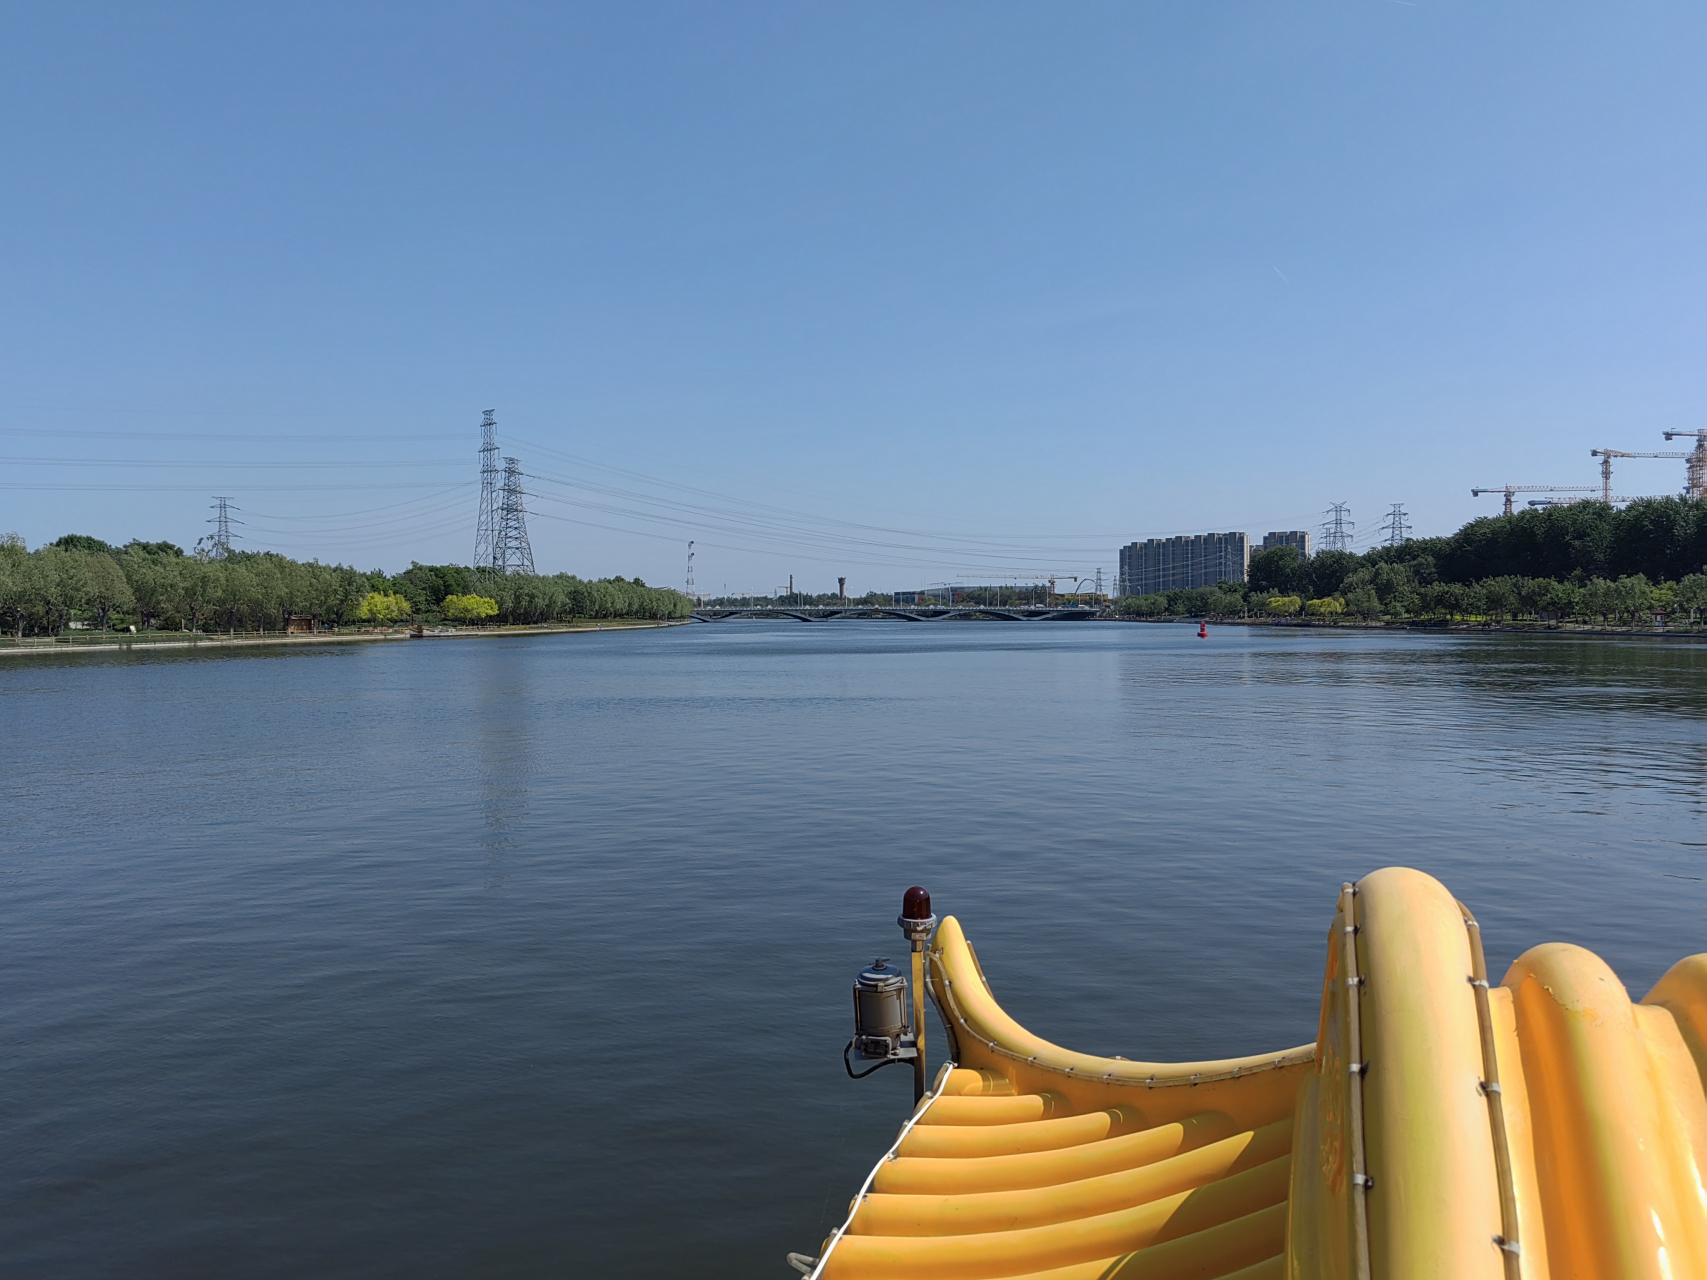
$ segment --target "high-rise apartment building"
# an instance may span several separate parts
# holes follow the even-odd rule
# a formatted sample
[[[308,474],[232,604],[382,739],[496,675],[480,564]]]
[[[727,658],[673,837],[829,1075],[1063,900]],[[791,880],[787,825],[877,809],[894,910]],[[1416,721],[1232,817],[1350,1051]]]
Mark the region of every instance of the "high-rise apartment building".
[[[1266,551],[1278,546],[1289,546],[1298,550],[1302,558],[1308,559],[1311,554],[1311,535],[1308,531],[1295,530],[1291,531],[1270,532],[1265,535],[1260,550]]]
[[[1222,582],[1245,582],[1251,554],[1248,535],[1236,531],[1148,540],[1129,544],[1119,550],[1119,594],[1139,595],[1177,589],[1206,587]]]

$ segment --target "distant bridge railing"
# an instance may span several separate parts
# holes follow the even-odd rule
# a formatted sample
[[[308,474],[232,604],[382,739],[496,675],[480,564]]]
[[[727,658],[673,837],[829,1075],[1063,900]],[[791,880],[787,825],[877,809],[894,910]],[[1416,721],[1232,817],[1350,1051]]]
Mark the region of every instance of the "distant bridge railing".
[[[916,622],[961,618],[979,618],[1010,621],[1082,621],[1098,617],[1104,611],[1094,606],[1004,606],[997,605],[903,606],[863,604],[850,604],[838,606],[800,606],[758,605],[747,607],[700,606],[694,609],[691,616],[697,622],[716,622],[738,619],[783,619],[812,622],[846,619],[892,619]]]

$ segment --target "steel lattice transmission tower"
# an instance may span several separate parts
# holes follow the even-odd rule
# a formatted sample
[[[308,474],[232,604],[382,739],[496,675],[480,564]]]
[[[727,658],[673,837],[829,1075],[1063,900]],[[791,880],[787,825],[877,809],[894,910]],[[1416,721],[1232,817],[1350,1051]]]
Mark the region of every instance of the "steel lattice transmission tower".
[[[1381,528],[1388,546],[1400,546],[1411,538],[1412,528],[1407,521],[1407,514],[1400,503],[1396,503],[1391,506],[1386,522]]]
[[[521,486],[522,475],[519,460],[506,457],[505,463],[494,567],[500,572],[534,575],[535,571],[525,520],[524,491]]]
[[[691,599],[696,596],[694,569],[694,541],[690,540],[687,544],[686,593]]]
[[[498,445],[495,436],[495,410],[487,409],[481,427],[481,492],[477,523],[474,563],[475,570],[500,569],[500,535],[501,501],[499,475]]]
[[[242,525],[241,521],[232,520],[230,512],[237,509],[232,506],[230,498],[223,496],[216,496],[212,509],[216,514],[206,522],[215,525],[215,531],[210,541],[209,553],[212,558],[220,559],[230,554],[234,536],[231,531],[231,524]]]
[[[1349,551],[1355,524],[1350,518],[1351,512],[1348,504],[1336,501],[1324,514],[1326,519],[1322,527],[1322,550],[1327,551]]]

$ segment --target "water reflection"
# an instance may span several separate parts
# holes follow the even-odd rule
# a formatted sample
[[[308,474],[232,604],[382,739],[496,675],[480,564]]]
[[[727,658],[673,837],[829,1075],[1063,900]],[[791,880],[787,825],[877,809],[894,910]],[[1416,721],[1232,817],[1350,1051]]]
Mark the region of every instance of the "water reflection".
[[[529,666],[525,652],[512,644],[499,644],[475,655],[473,677],[476,699],[473,765],[478,784],[482,831],[480,846],[484,853],[483,888],[488,891],[504,888],[508,878],[508,860],[517,847],[516,832],[529,813],[529,783],[536,766],[535,751],[537,730],[535,703],[528,686]]]

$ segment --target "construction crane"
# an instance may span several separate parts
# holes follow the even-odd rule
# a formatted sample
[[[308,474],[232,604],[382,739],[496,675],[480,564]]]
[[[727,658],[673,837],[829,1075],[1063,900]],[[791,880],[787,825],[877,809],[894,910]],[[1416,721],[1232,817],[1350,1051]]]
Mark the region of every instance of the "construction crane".
[[[1681,437],[1694,437],[1697,443],[1686,459],[1687,470],[1686,495],[1690,500],[1700,500],[1707,497],[1707,430],[1668,430],[1663,433],[1667,441]]]
[[[1612,459],[1616,457],[1629,458],[1657,458],[1686,459],[1690,455],[1677,451],[1649,452],[1631,452],[1609,449],[1591,449],[1591,457],[1597,456],[1601,457],[1602,501],[1608,502],[1625,501],[1629,499],[1613,499],[1612,494]]]
[[[1501,493],[1504,498],[1504,515],[1509,516],[1514,513],[1513,495],[1522,492],[1579,492],[1590,493],[1594,491],[1592,486],[1506,485],[1475,488],[1471,489],[1472,497],[1478,497],[1485,493]]]

